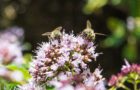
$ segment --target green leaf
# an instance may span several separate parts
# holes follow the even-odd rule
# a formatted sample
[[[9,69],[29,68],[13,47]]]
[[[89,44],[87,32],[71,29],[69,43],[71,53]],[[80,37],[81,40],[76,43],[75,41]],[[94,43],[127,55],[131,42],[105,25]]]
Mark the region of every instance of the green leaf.
[[[119,39],[124,38],[126,31],[125,25],[124,22],[118,19],[111,17],[113,18],[109,18],[107,24],[108,27],[111,31],[113,36]]]
[[[23,65],[27,70],[29,67],[30,63],[32,59],[32,55],[30,53],[26,53],[24,56],[24,61]]]
[[[6,68],[10,70],[17,71],[23,72],[22,73],[23,75],[25,80],[27,81],[27,80],[32,77],[30,75],[28,69],[24,68],[26,67],[20,66],[20,67],[13,64],[9,65],[7,65]]]
[[[90,14],[96,10],[101,8],[105,5],[106,5],[108,0],[87,0],[87,2],[83,9],[83,12],[86,14]]]
[[[0,90],[15,90],[15,88],[17,88],[18,83],[10,82],[2,78],[0,78]]]
[[[54,90],[56,89],[52,86],[46,86],[46,90]]]

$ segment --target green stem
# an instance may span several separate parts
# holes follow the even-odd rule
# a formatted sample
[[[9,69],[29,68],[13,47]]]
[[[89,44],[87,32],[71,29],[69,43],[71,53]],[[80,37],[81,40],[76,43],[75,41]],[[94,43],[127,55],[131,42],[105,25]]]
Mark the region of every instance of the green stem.
[[[122,85],[120,86],[126,90],[131,90],[131,89],[124,85]]]
[[[134,83],[134,90],[138,90],[137,87],[137,83],[135,81]]]
[[[69,71],[71,71],[67,65],[64,65],[65,68]]]

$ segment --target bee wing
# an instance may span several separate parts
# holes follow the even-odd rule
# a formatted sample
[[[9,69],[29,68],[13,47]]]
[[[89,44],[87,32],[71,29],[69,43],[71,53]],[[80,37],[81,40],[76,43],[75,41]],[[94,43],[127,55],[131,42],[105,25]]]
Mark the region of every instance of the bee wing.
[[[43,36],[47,36],[51,35],[51,32],[46,32],[41,35]]]
[[[58,30],[58,31],[62,30],[62,26],[60,26],[56,28],[53,30]]]
[[[60,31],[62,28],[62,26],[60,26],[56,28],[51,32],[46,32],[41,35],[44,36],[48,36],[52,34],[52,33],[56,31]]]
[[[97,35],[108,36],[106,34],[98,33],[94,33]]]

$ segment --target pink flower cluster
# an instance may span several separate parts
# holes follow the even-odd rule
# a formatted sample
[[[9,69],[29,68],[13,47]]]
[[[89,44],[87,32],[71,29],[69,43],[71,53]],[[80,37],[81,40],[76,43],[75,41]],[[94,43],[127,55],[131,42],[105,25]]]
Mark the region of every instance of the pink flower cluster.
[[[42,83],[57,79],[58,81],[58,77],[57,76],[62,73],[69,77],[73,75],[82,73],[82,72],[88,68],[87,64],[92,61],[95,60],[98,55],[98,53],[95,53],[95,47],[93,42],[82,37],[83,36],[77,35],[79,36],[74,36],[72,32],[72,34],[66,34],[64,31],[60,37],[61,38],[52,39],[48,42],[46,42],[40,45],[40,46],[36,52],[36,56],[32,63],[31,64],[30,72],[33,77],[34,80],[38,83]]]
[[[69,78],[65,77],[65,75],[59,75],[59,76],[61,80],[59,81],[53,81],[49,83],[55,86],[55,90],[106,90],[104,84],[104,77],[103,79],[101,75],[100,74],[101,72],[98,68],[96,69],[95,70],[92,74],[89,70],[83,72],[82,74],[75,75]]]
[[[129,78],[136,80],[136,79],[140,79],[140,65],[136,64],[134,64],[130,65],[127,61],[125,61],[126,65],[123,65],[121,71],[121,72],[116,75],[112,75],[112,76],[109,81],[109,83],[108,81],[109,86],[119,87],[120,84],[122,84]],[[134,76],[131,76],[132,75]]]
[[[8,69],[7,65],[9,65],[13,64],[17,66],[22,64],[23,62],[23,57],[22,50],[21,41],[23,38],[23,33],[24,35],[23,29],[16,27],[12,27],[10,28],[9,28],[1,32],[0,33],[0,77],[3,79],[5,79],[12,82],[19,82],[23,81],[23,75],[21,71],[16,70],[12,70]]]
[[[104,83],[104,79],[101,74],[101,70],[97,68],[92,74],[89,69],[80,74],[76,74],[70,77],[66,77],[68,76],[66,75],[63,73],[62,73],[58,75],[59,81],[57,80],[53,80],[48,83],[48,85],[54,86],[53,90],[106,90]],[[24,86],[19,86],[19,90],[48,90],[44,87],[46,87],[45,84],[37,84],[36,81],[35,83],[33,79],[31,79],[28,84],[22,85]]]
[[[104,83],[104,79],[101,74],[101,70],[97,68],[93,73],[91,72],[89,68],[88,63],[94,61],[98,55],[98,53],[95,53],[95,49],[94,42],[93,43],[92,39],[88,39],[84,36],[80,35],[75,36],[73,33],[69,34],[67,34],[64,32],[62,32],[60,37],[56,38],[48,38],[50,39],[49,42],[45,42],[41,44],[36,52],[36,55],[31,63],[31,65],[30,70],[29,70],[32,77],[28,84],[21,86],[20,85],[20,90],[36,90],[36,88],[38,88],[37,90],[46,90],[45,86],[53,86],[54,88],[54,90],[106,90]]]
[[[13,28],[10,28],[2,32],[0,32],[0,45],[1,43],[0,48],[0,63],[3,64],[7,64],[12,63],[21,64],[23,60],[22,53],[22,48],[20,44],[21,44],[20,40],[21,40],[22,37],[23,39],[23,30],[21,28],[15,27],[11,27]]]
[[[30,80],[28,84],[25,84],[21,86],[19,86],[18,90],[45,90],[45,87],[44,86],[40,86],[35,83],[31,80]]]

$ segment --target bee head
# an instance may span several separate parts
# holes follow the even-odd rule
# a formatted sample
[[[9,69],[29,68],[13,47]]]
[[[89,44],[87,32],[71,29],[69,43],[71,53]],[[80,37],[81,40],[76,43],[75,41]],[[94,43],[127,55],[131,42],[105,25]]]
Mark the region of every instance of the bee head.
[[[95,34],[93,29],[92,28],[91,23],[88,19],[87,21],[87,24],[85,29],[83,30],[82,35],[83,36],[88,39],[93,40],[95,39]]]

